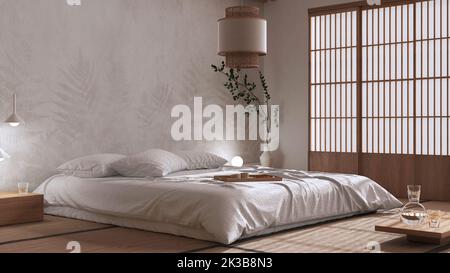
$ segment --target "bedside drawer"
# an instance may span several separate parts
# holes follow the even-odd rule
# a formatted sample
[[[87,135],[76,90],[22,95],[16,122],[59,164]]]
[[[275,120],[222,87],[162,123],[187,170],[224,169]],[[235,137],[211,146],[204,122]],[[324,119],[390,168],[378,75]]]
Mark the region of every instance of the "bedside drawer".
[[[30,194],[22,195],[11,193],[0,193],[0,226],[34,222],[43,221],[43,195],[37,194]]]

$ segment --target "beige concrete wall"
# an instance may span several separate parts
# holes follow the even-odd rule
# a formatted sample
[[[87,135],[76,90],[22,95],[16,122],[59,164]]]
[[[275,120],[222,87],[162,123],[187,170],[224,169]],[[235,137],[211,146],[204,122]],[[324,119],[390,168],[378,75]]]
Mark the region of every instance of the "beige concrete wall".
[[[280,167],[302,169],[307,169],[308,141],[308,36],[308,8],[351,2],[347,0],[279,0],[274,2],[270,1],[265,5],[265,15],[268,20],[268,28],[269,42],[268,47],[269,53],[265,60],[265,72],[272,89],[274,102],[279,104],[281,113],[280,134],[280,149],[274,153],[275,162]]]
[[[31,182],[32,188],[54,173],[58,165],[75,157],[102,152],[133,153],[154,147],[170,149],[206,149],[229,157],[240,154],[253,163],[259,158],[259,143],[219,142],[174,142],[170,135],[170,128],[173,121],[170,117],[171,108],[177,104],[193,105],[193,96],[202,96],[205,103],[215,103],[221,105],[233,102],[230,95],[223,87],[224,78],[211,71],[210,64],[219,62],[223,59],[217,55],[217,19],[222,18],[226,7],[237,4],[239,0],[82,0],[81,7],[69,7],[64,0],[0,0],[0,122],[10,114],[10,98],[15,91],[18,97],[18,113],[25,121],[26,125],[15,128],[0,123],[0,146],[11,155],[11,159],[0,163],[0,190],[14,190],[18,181]]]

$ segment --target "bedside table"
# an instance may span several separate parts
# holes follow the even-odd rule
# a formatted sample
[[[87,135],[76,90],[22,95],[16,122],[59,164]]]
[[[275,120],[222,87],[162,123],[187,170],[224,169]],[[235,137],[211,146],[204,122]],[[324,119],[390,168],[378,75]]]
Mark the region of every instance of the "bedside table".
[[[10,193],[4,192],[0,192],[0,226],[42,221],[43,219],[43,195],[31,193],[27,194]]]

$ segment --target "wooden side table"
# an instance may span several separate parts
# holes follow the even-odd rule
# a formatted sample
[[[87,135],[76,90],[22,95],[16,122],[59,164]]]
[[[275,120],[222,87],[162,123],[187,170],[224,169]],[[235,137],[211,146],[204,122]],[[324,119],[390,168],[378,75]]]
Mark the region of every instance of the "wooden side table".
[[[377,231],[400,234],[406,235],[408,241],[414,242],[434,244],[441,245],[450,243],[450,218],[447,216],[441,219],[441,223],[439,228],[430,228],[428,224],[429,223],[417,226],[409,226],[403,223],[398,219],[392,220],[387,222],[380,225],[375,225],[375,230]]]
[[[19,224],[25,223],[43,221],[43,194],[36,194],[32,193],[26,194],[0,192],[0,226]]]

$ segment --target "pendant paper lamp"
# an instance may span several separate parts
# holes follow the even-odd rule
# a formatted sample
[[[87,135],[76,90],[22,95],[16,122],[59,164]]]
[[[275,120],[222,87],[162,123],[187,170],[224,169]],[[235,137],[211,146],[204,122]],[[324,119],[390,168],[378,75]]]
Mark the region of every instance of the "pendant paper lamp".
[[[13,97],[13,102],[12,100],[13,107],[13,111],[11,115],[5,121],[6,124],[7,122],[10,126],[15,127],[19,126],[22,121],[18,115],[17,116],[16,109],[16,94],[14,94]]]
[[[218,21],[218,55],[226,57],[226,66],[230,68],[259,68],[259,57],[267,55],[267,21],[259,15],[259,8],[250,6],[238,6],[226,8],[226,16]]]

